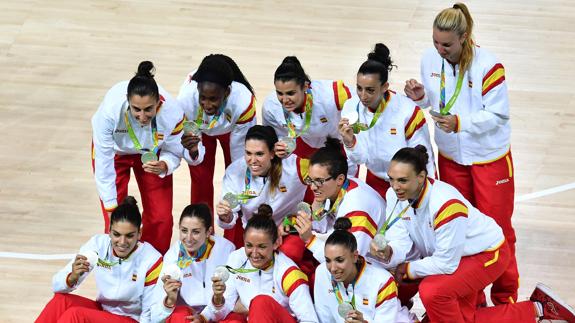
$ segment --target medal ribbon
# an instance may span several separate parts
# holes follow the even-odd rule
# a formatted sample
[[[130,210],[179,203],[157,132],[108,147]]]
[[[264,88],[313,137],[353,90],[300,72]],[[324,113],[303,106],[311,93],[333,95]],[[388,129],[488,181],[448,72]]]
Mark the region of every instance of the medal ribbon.
[[[356,309],[355,302],[355,282],[356,284],[355,278],[352,284],[352,297],[350,301],[344,301],[343,296],[339,287],[339,283],[332,279],[332,285],[334,290],[334,294],[338,303],[339,304],[343,304],[341,303],[347,302],[351,305],[354,310]]]
[[[376,123],[379,118],[384,111],[386,107],[388,102],[385,98],[385,94],[384,94],[375,112],[371,122],[369,126],[365,124],[360,123],[358,117],[358,122],[357,122],[351,126],[356,134],[362,131],[365,131],[373,127]],[[359,106],[361,102],[358,102],[356,109],[358,116],[360,115],[359,110]]]
[[[130,121],[128,113],[129,107],[125,113],[124,117],[129,136],[133,142],[134,146],[137,150],[142,151],[143,149],[137,137],[136,136]],[[152,152],[157,154],[158,148],[158,143],[157,126],[156,117],[154,117],[151,122],[153,145]]]
[[[311,121],[313,101],[313,97],[312,93],[310,89],[307,89],[304,107],[305,115],[305,122],[301,132],[297,134],[296,128],[291,119],[290,115],[288,111],[284,110],[284,117],[285,117],[288,130],[289,137],[296,138],[301,136],[307,132],[310,127]]]
[[[224,101],[218,109],[218,110],[214,116],[212,116],[208,125],[207,129],[211,129],[214,128],[218,121],[220,117],[223,113],[225,105],[226,105],[226,101]],[[199,129],[202,129],[203,121],[203,115],[204,111],[202,107],[201,106],[198,108],[198,112],[195,121]]]
[[[245,189],[243,193],[241,194],[235,195],[239,198],[238,199],[243,201],[244,204],[248,199],[254,198],[259,196],[263,190],[265,186],[265,177],[264,180],[264,186],[260,191],[260,192],[255,195],[249,194],[252,178],[251,172],[249,168],[249,167],[246,168],[245,183]]]
[[[248,260],[246,260],[242,265],[240,268],[233,268],[230,266],[226,265],[225,267],[229,272],[233,274],[244,273],[250,273],[259,271],[260,269],[256,268],[252,269],[245,269],[245,267],[247,264]],[[275,259],[275,254],[271,262],[269,266],[262,270],[266,270],[270,268],[274,265]]]
[[[445,77],[444,64],[445,60],[443,60],[442,63],[441,75],[440,86],[440,113],[443,115],[447,115],[454,104],[460,93],[463,81],[464,72],[460,71],[458,77],[455,91],[453,95],[448,102],[446,106],[445,101]]]
[[[349,185],[349,179],[346,179],[346,180],[340,190],[336,199],[336,200],[330,210],[326,212],[325,211],[323,207],[315,211],[312,211],[312,218],[317,221],[321,221],[325,216],[326,215],[331,213],[334,214],[341,203],[343,199],[343,198],[347,192],[347,189]],[[325,206],[325,201],[324,204]]]
[[[177,264],[180,269],[183,269],[191,265],[192,262],[197,261],[202,258],[207,249],[207,241],[198,249],[197,256],[195,257],[191,256],[188,251],[185,247],[183,243],[180,243],[180,250],[179,252]]]

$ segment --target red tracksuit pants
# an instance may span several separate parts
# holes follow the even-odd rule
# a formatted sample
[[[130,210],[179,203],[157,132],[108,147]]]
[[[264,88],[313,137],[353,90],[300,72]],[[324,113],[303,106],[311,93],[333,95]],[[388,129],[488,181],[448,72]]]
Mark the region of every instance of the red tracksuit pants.
[[[536,312],[534,303],[528,301],[510,304],[504,304],[491,307],[477,307],[478,294],[487,286],[493,282],[505,272],[511,260],[511,253],[506,241],[499,249],[461,258],[457,271],[449,275],[434,275],[425,277],[419,284],[419,292],[421,300],[426,310],[429,322],[436,323],[442,322],[449,323],[495,322],[502,323],[521,323],[536,322]],[[403,293],[402,285],[400,285],[399,296]]]
[[[383,179],[378,177],[370,171],[368,169],[366,176],[366,183],[376,191],[378,192],[381,197],[385,200],[386,200],[386,193],[389,188],[390,188],[390,183]]]
[[[511,221],[514,205],[514,186],[513,165],[511,151],[501,158],[490,163],[467,166],[460,165],[453,161],[446,158],[439,154],[439,172],[441,180],[450,184],[456,188],[476,207],[483,213],[493,218],[502,229],[509,246],[511,252],[509,266],[501,276],[493,284],[491,291],[491,298],[494,304],[514,303],[517,299],[517,292],[519,285],[519,276],[515,254],[515,247],[516,237]]]
[[[214,177],[216,157],[217,141],[219,141],[223,151],[225,167],[226,169],[231,162],[230,141],[230,133],[221,135],[215,136],[209,136],[205,134],[202,134],[202,143],[205,148],[205,154],[203,162],[196,166],[189,166],[189,168],[191,179],[191,203],[206,203],[213,212],[214,188],[213,177]]]
[[[224,320],[218,321],[221,323],[244,323],[248,322],[261,323],[295,323],[297,322],[294,317],[289,314],[288,310],[283,307],[274,299],[270,296],[266,295],[260,295],[252,299],[249,308],[249,318],[246,319],[245,315],[234,313],[230,313]]]
[[[104,311],[99,303],[81,296],[71,294],[55,293],[53,297],[40,314],[35,323],[53,323],[57,322],[62,323],[68,322],[73,323],[128,323],[138,322],[127,316],[123,316]]]
[[[116,173],[116,182],[117,198],[118,204],[122,202],[128,194],[128,185],[130,178],[130,170],[133,170],[138,186],[140,193],[142,205],[142,240],[152,244],[159,252],[163,254],[169,249],[172,233],[173,219],[172,215],[173,195],[173,182],[172,175],[162,178],[154,174],[146,172],[142,169],[141,155],[135,154],[133,155],[116,155],[114,159],[114,166]],[[110,228],[110,219],[101,200],[100,202],[105,222],[105,232],[108,233]],[[92,165],[94,170],[94,159]]]

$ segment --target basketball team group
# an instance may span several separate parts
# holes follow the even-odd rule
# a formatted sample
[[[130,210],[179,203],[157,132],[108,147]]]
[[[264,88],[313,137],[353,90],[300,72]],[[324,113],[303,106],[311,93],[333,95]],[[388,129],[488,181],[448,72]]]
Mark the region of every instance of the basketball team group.
[[[155,82],[153,62],[142,61],[132,79],[115,84],[107,93],[92,119],[92,165],[105,224],[105,233],[94,235],[52,279],[53,295],[35,322],[323,322],[373,323],[418,322],[538,322],[545,320],[575,321],[575,311],[544,284],[537,284],[529,300],[518,300],[519,274],[515,253],[516,236],[511,221],[514,203],[514,172],[510,141],[510,113],[504,66],[491,52],[477,45],[472,36],[473,20],[465,4],[458,3],[439,12],[432,23],[433,46],[421,58],[420,78],[407,80],[401,93],[389,88],[388,76],[395,66],[387,46],[378,42],[357,71],[355,91],[339,80],[312,80],[295,56],[287,56],[273,73],[275,90],[262,101],[260,121],[257,125],[255,91],[232,58],[222,54],[208,55],[185,79],[176,99]],[[182,210],[173,210],[173,172],[183,163],[190,169],[192,202]],[[214,173],[218,143],[222,150],[226,167],[220,194],[214,205]],[[94,300],[72,293],[93,273],[99,296]],[[135,198],[127,194],[131,172],[138,183],[142,214]],[[426,312],[421,318],[411,311],[417,293]],[[173,211],[179,214],[175,241],[172,245]],[[429,128],[434,126],[434,140],[439,156],[434,156]],[[366,169],[365,181],[358,178],[360,166]],[[223,230],[223,236],[214,234],[216,226]]]

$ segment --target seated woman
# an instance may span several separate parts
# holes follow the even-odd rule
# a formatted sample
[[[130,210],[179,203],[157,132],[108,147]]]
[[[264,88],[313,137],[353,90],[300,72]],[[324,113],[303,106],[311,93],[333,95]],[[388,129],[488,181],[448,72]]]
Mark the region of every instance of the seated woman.
[[[227,267],[232,276],[228,281],[222,281],[221,276],[212,278],[213,297],[209,304],[206,319],[223,322],[246,322],[246,318],[251,322],[318,322],[310,295],[307,276],[296,266],[294,262],[281,252],[277,250],[279,246],[278,231],[275,223],[272,219],[272,211],[270,205],[262,204],[248,222],[244,234],[244,247],[233,252],[229,257]],[[231,313],[237,303],[242,313]]]
[[[129,195],[111,214],[109,235],[103,234],[95,235],[81,247],[78,255],[53,277],[53,289],[55,295],[42,311],[36,321],[41,323],[48,322],[150,322],[150,309],[154,301],[153,290],[162,267],[162,255],[146,242],[139,242],[141,235],[141,216],[135,199]],[[94,271],[98,294],[96,301],[80,296],[71,294],[86,278],[91,271]]]
[[[346,217],[350,219],[352,223],[351,231],[357,240],[359,254],[363,256],[369,251],[369,246],[377,231],[383,224],[385,220],[385,201],[375,190],[359,179],[347,177],[348,168],[347,159],[341,150],[339,139],[328,138],[325,146],[314,153],[309,162],[309,170],[306,182],[311,188],[314,194],[314,201],[312,205],[312,214],[311,218],[299,212],[294,226],[298,232],[301,239],[319,262],[325,261],[324,252],[324,240],[316,238],[315,233],[325,234],[332,232],[334,223],[337,218]]]
[[[325,245],[325,263],[320,265],[316,270],[314,290],[315,308],[320,322],[324,323],[333,322],[386,322],[390,323],[405,322],[414,322],[413,317],[406,308],[401,308],[397,295],[397,287],[391,274],[384,269],[374,266],[359,255],[357,248],[357,242],[353,234],[348,231],[352,225],[348,218],[338,218],[333,226],[335,230],[327,239]],[[347,311],[343,309],[347,306]]]
[[[402,288],[404,280],[411,280],[418,284],[419,294],[430,322],[535,322],[540,319],[575,321],[575,311],[563,302],[542,284],[538,284],[529,301],[477,308],[477,296],[504,273],[512,256],[502,230],[493,219],[480,212],[452,186],[441,181],[428,178],[426,168],[428,157],[424,146],[402,148],[393,156],[388,173],[392,189],[387,191],[388,216],[402,219],[389,226],[384,234],[388,245],[380,249],[373,242],[371,253],[380,258],[384,267],[395,268],[395,279],[399,285],[399,297],[406,298]],[[417,258],[408,257],[413,250],[418,254]]]
[[[189,205],[183,210],[179,221],[179,240],[172,245],[164,257],[164,265],[160,276],[164,282],[162,287],[159,283],[156,288],[158,303],[152,307],[152,321],[181,322],[187,322],[197,316],[210,300],[212,295],[211,278],[217,266],[225,265],[229,255],[235,248],[233,244],[224,238],[213,235],[212,218],[209,207],[204,203]],[[176,274],[170,271],[176,269]]]

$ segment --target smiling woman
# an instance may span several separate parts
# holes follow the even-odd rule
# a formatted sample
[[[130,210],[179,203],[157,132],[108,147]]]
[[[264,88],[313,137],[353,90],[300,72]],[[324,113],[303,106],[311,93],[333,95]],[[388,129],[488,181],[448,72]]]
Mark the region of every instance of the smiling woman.
[[[150,322],[150,309],[155,301],[154,290],[162,265],[162,255],[146,242],[138,242],[141,235],[141,226],[142,219],[134,198],[129,195],[111,214],[109,235],[102,234],[94,236],[80,248],[78,255],[53,277],[53,290],[55,294],[52,299],[46,306],[36,321],[41,323],[62,322],[73,322],[95,320],[110,322]],[[93,270],[99,291],[95,301],[70,293],[76,290]],[[91,254],[95,254],[93,263],[87,258]],[[123,286],[120,290],[117,286]]]
[[[154,67],[150,61],[144,61],[139,64],[137,74],[129,81],[120,82],[110,89],[92,119],[93,139],[92,163],[105,221],[105,231],[109,231],[109,215],[127,195],[131,168],[138,182],[143,205],[143,225],[144,229],[142,239],[149,242],[161,252],[165,252],[169,246],[173,222],[172,217],[172,173],[179,165],[183,150],[180,141],[183,119],[183,113],[174,99],[162,88],[156,84],[153,73]]]
[[[164,257],[164,266],[160,275],[163,282],[163,286],[158,285],[155,292],[159,301],[153,306],[151,311],[152,321],[173,323],[182,322],[189,322],[193,317],[199,318],[208,316],[203,308],[210,302],[212,285],[212,277],[217,267],[225,265],[229,255],[235,248],[233,244],[224,238],[213,235],[212,216],[209,207],[205,204],[193,204],[185,207],[179,221],[179,240],[172,245]],[[182,273],[181,278],[169,272],[169,268],[176,268]]]
[[[213,210],[214,189],[212,185],[204,185],[213,181],[217,143],[218,141],[222,147],[226,169],[232,161],[239,160],[243,156],[244,139],[247,131],[251,126],[256,124],[256,104],[254,90],[234,60],[224,54],[214,54],[204,57],[197,70],[189,73],[181,87],[178,95],[178,99],[189,122],[193,122],[199,130],[202,143],[205,148],[205,156],[203,162],[197,165],[190,165],[191,187],[191,203],[205,203]],[[184,133],[184,137],[189,135]]]
[[[236,161],[227,168],[223,179],[222,196],[232,194],[238,201],[237,205],[230,205],[230,202],[223,199],[216,205],[216,212],[218,216],[218,225],[225,229],[232,229],[237,223],[241,226],[231,231],[226,230],[225,235],[239,247],[243,244],[241,227],[246,225],[252,214],[256,212],[260,204],[265,203],[269,204],[274,210],[273,219],[278,226],[284,217],[295,214],[297,210],[297,204],[303,200],[306,188],[303,181],[306,176],[308,160],[291,155],[281,160],[275,153],[274,148],[278,142],[274,129],[269,126],[256,125],[250,128],[246,134],[244,158]],[[241,223],[238,222],[241,213]]]
[[[245,322],[248,315],[251,322],[318,322],[309,291],[308,277],[298,268],[296,264],[278,249],[280,242],[276,225],[272,217],[272,210],[269,205],[263,204],[258,207],[257,213],[253,214],[247,224],[244,235],[244,247],[231,253],[226,267],[235,277],[224,282],[218,278],[212,278],[214,282],[212,286],[214,295],[208,307],[210,315],[206,318],[212,321],[227,322]],[[237,302],[243,310],[241,313],[232,313]]]
[[[327,239],[325,245],[325,263],[320,265],[316,271],[314,291],[315,308],[320,322],[346,322],[353,323],[374,322],[415,322],[406,308],[400,308],[395,281],[389,272],[366,261],[358,252],[356,239],[348,230],[353,226],[348,218],[338,218],[333,226],[335,230]]]

